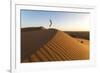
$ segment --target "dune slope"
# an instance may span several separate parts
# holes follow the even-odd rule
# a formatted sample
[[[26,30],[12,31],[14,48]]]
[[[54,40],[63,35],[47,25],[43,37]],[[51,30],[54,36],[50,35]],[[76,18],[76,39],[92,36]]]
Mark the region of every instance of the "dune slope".
[[[21,56],[22,54],[21,58],[22,56],[22,62],[37,62],[52,61],[62,61],[69,60],[67,61],[74,60],[84,60],[89,59],[89,48],[86,46],[82,44],[78,41],[67,34],[66,34],[63,32],[59,30],[51,29],[46,30],[48,29],[44,30],[40,31],[42,30],[35,31],[31,30],[31,34],[28,30],[28,32],[24,32],[22,35],[22,47],[20,48],[24,49],[20,51],[22,51],[21,54],[22,52]],[[27,53],[26,55],[25,53],[25,49]],[[25,39],[25,36],[29,36],[27,37]],[[34,35],[34,36],[31,35],[35,34]],[[40,41],[42,42],[37,42]],[[23,38],[24,36],[24,40]]]

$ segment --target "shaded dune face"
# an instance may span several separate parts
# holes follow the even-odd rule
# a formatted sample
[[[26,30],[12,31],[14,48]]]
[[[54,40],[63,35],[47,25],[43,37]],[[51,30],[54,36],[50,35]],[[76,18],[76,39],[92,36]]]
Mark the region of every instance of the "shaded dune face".
[[[35,29],[37,28],[24,28],[20,31],[22,32],[21,35],[21,56],[22,62],[23,60],[28,58],[40,48],[44,45],[55,35],[56,31],[57,30],[50,29],[48,30],[41,27],[39,28]]]
[[[69,60],[67,61],[74,60],[84,60],[89,59],[89,49],[86,45],[82,44],[74,38],[73,38],[67,34],[66,34],[63,32],[59,30],[53,29],[40,29],[36,30],[33,30],[29,31],[29,30],[27,31],[25,30],[21,32],[21,62],[38,62],[53,61],[64,61]]]

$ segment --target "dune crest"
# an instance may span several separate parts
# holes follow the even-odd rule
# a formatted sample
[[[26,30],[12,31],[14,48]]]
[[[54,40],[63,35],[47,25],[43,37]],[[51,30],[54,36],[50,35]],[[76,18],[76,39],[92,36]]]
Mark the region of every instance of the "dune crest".
[[[52,61],[64,61],[69,60],[67,61],[74,60],[84,60],[89,59],[89,48],[86,46],[82,44],[74,38],[73,38],[67,34],[66,34],[62,31],[54,29],[46,29],[44,30],[34,30],[36,31],[32,30],[27,32],[22,32],[22,38],[21,36],[22,40],[21,39],[22,43],[22,48],[21,52],[22,50],[21,54],[22,56],[21,55],[22,59],[23,57],[22,62],[37,62]],[[25,53],[25,49],[26,51],[28,53]]]

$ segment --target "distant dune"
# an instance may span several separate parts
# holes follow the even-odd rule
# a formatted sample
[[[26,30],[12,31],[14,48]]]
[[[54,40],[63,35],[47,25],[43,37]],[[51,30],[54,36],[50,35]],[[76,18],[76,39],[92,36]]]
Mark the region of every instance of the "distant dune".
[[[88,40],[90,39],[89,36],[90,38],[89,33],[90,35],[89,31],[63,31],[67,34],[68,34],[73,37],[80,38]]]
[[[56,29],[46,29],[41,27],[36,29],[32,28],[31,29],[29,28],[22,28],[21,31],[21,61],[22,63],[29,62],[38,62],[53,61],[64,61],[69,60],[67,61],[74,60],[85,60],[89,59],[89,40],[86,40],[82,39],[82,40],[79,38],[74,38],[68,34]]]

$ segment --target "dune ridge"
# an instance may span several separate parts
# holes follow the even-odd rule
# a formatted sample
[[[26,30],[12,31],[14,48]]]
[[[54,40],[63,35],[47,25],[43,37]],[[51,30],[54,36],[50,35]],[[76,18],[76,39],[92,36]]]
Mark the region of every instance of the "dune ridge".
[[[21,59],[25,59],[29,57],[29,55],[30,57],[32,53],[36,52],[36,50],[38,50],[40,48],[46,43],[55,35],[56,31],[57,30],[51,29],[48,30],[43,28],[42,30],[41,27],[37,28],[35,28],[35,29],[31,27],[32,28],[24,28],[20,31],[22,32],[21,35]]]
[[[35,40],[34,44],[36,44],[35,46],[37,46],[41,44],[43,45],[40,46],[35,48],[36,50],[32,50],[34,49],[34,46],[30,46],[32,47],[30,48],[32,49],[28,49],[29,47],[29,45],[26,45],[27,47],[28,48],[24,47],[21,48],[24,49],[21,51],[24,51],[22,54],[25,56],[22,57],[24,57],[22,60],[22,62],[38,62],[53,61],[64,61],[69,60],[67,61],[74,60],[85,60],[89,59],[89,48],[78,41],[74,38],[73,38],[67,34],[62,31],[54,29],[46,29],[46,30],[45,29],[46,33],[43,32],[43,33],[40,32],[39,30],[38,33],[41,33],[41,34],[39,35],[43,35],[44,38],[42,42],[40,43],[36,43],[37,40]],[[31,51],[29,52],[25,55],[25,50],[24,52],[25,48]],[[26,41],[26,44],[27,43],[31,43],[31,45],[33,44],[31,41],[33,40],[30,41],[28,42]],[[24,41],[22,44],[23,44],[23,46],[25,45],[25,43],[25,42],[23,39],[22,41]],[[35,36],[33,29],[31,33],[32,34],[34,34]],[[36,36],[39,36],[38,39],[40,38],[41,39],[43,38],[38,35]],[[31,40],[32,38],[37,39],[37,37],[33,38],[35,37],[31,37]],[[52,33],[54,34],[51,34],[51,37],[50,35],[50,30],[51,32]],[[23,37],[27,35],[29,34],[27,34],[25,35],[24,33]],[[44,43],[44,42],[46,39],[47,41]],[[43,29],[42,31],[44,31]],[[48,33],[47,31],[48,31],[49,31]],[[36,33],[37,35],[37,31]],[[29,53],[31,52],[31,54]],[[47,38],[48,37],[50,38]]]

